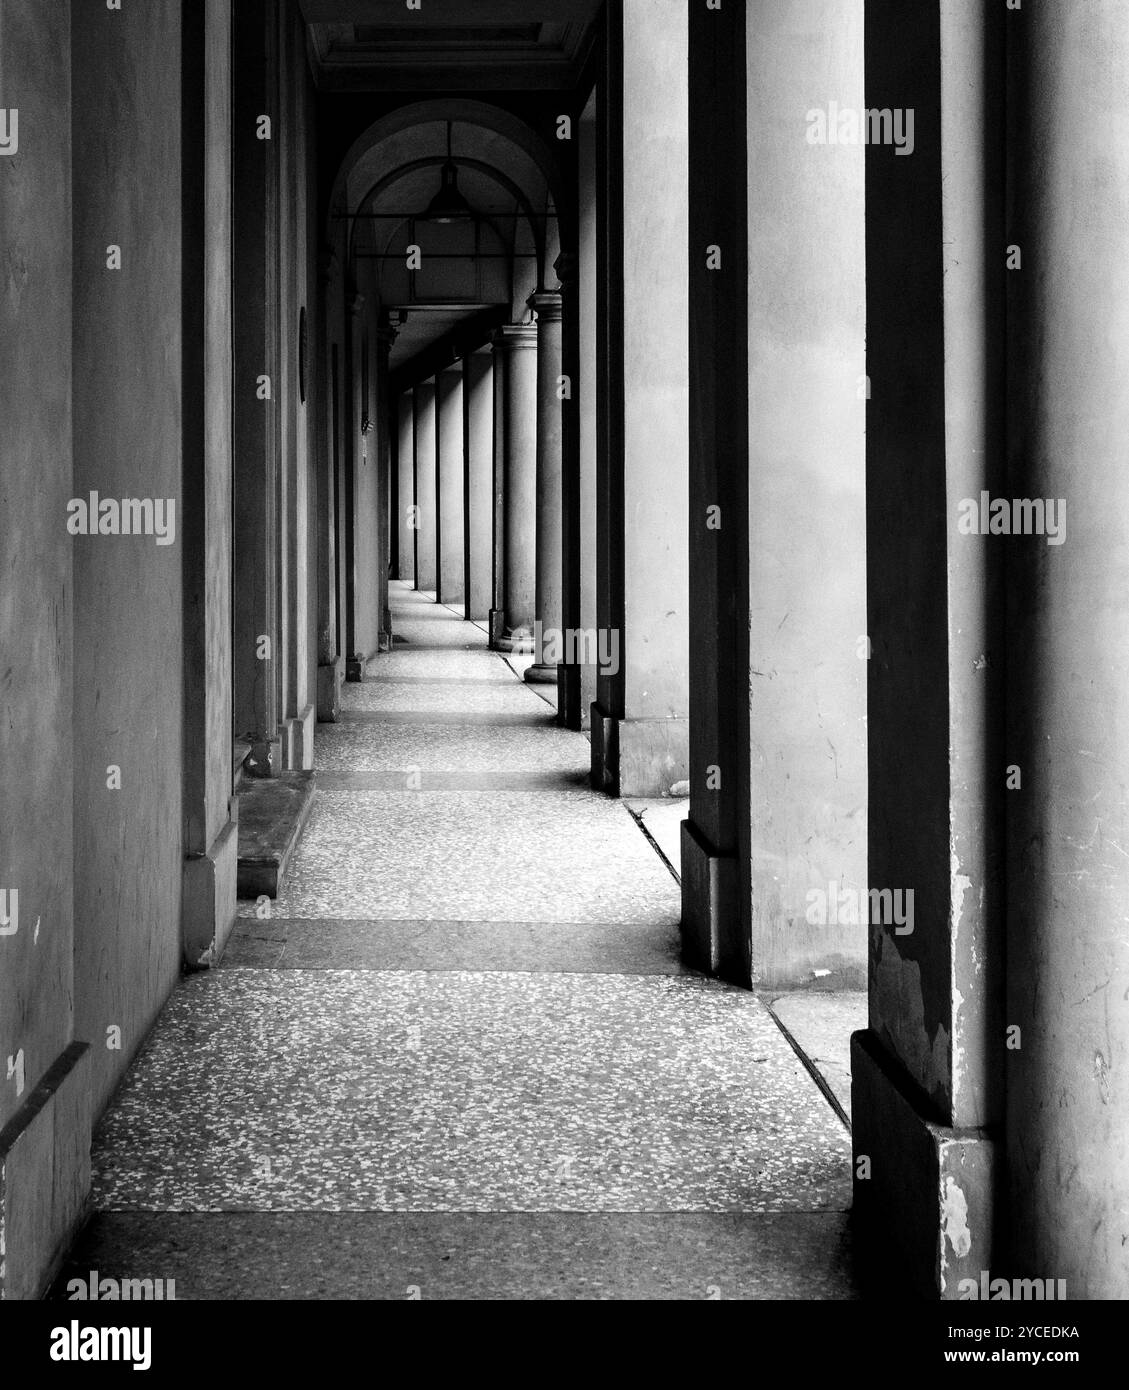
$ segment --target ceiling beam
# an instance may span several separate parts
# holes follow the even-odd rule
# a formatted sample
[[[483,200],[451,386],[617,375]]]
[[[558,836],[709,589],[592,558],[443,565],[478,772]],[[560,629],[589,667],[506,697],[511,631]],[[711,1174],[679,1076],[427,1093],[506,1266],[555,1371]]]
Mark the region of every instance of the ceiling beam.
[[[420,93],[434,92],[571,91],[578,79],[579,65],[563,62],[541,65],[508,64],[495,66],[484,64],[477,67],[439,68],[422,63],[404,69],[318,64],[314,78],[319,91],[329,93],[405,92]]]
[[[470,27],[512,23],[587,21],[593,16],[598,6],[597,0],[422,0],[421,10],[408,10],[404,0],[300,0],[301,11],[307,23],[393,24],[402,23],[407,29],[413,24],[431,26],[446,24],[456,24]]]

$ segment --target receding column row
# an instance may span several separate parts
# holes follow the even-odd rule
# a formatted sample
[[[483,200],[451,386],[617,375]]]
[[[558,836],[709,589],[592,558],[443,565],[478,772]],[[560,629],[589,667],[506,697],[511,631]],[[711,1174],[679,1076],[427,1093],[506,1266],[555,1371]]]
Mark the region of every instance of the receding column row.
[[[466,513],[464,536],[464,565],[466,618],[477,622],[489,620],[493,591],[494,459],[494,391],[492,355],[489,345],[483,345],[463,359],[464,457],[464,494]]]
[[[538,506],[538,328],[532,325],[503,325],[491,342],[466,351],[461,360],[402,394],[397,404],[400,576],[446,605],[463,606],[468,620],[490,623],[493,646],[506,651],[530,646],[538,613],[538,522],[546,535],[560,529],[559,512],[552,514],[552,498],[559,493],[560,465],[552,462],[552,440],[548,440],[541,471],[553,470],[555,485],[542,488],[541,511]],[[547,567],[543,581],[547,594],[554,590]],[[560,544],[558,539],[555,560],[559,569]]]

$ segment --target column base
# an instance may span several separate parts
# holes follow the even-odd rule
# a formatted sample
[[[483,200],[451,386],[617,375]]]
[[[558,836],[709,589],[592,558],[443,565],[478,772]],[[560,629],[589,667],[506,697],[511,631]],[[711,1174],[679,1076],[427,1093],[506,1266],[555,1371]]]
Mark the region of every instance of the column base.
[[[524,671],[524,680],[529,684],[558,685],[558,668],[557,664],[534,663]]]
[[[509,654],[515,653],[522,654],[528,654],[533,652],[535,648],[531,630],[506,628],[498,642],[497,650]]]
[[[0,1301],[30,1301],[42,1298],[57,1274],[82,1223],[90,1187],[91,1110],[90,1105],[90,1052],[87,1043],[71,1043],[58,1057],[0,1133],[0,1229],[4,1237],[3,1258],[0,1262]]]
[[[582,702],[582,669],[580,665],[563,663],[557,667],[558,679],[558,713],[562,726],[579,732],[584,726],[584,719],[588,706]]]
[[[217,964],[235,922],[238,849],[238,800],[233,796],[229,803],[229,819],[206,854],[185,859],[182,872],[182,934],[184,963],[187,970],[205,969]]]
[[[246,757],[243,764],[244,775],[250,778],[264,779],[276,776],[281,771],[282,747],[279,739],[263,740],[251,737],[251,750]]]
[[[670,796],[672,787],[689,777],[689,719],[649,720],[620,719],[606,714],[597,703],[592,708],[592,786],[621,797],[662,798]]]
[[[692,821],[684,820],[681,827],[682,956],[685,963],[693,968],[745,987],[753,984],[748,951],[741,947],[741,919],[739,895],[739,864],[736,856],[717,854]]]
[[[313,767],[314,739],[314,732],[316,724],[316,707],[309,703],[300,714],[287,720],[282,728],[285,738],[285,765],[287,770],[307,770]]]
[[[332,662],[319,664],[317,676],[317,718],[319,722],[328,723],[338,722],[340,716],[341,700],[341,687],[345,674],[345,663],[343,658],[338,655]]]
[[[993,1252],[995,1143],[982,1130],[956,1130],[926,1120],[897,1074],[896,1067],[874,1034],[867,1029],[851,1035],[855,1249],[864,1288],[888,1298],[904,1291],[917,1298],[930,1301],[978,1297],[983,1274],[991,1274]],[[870,1178],[860,1177],[864,1157],[869,1161]]]
[[[358,654],[351,655],[346,658],[345,669],[345,680],[350,683],[359,683],[363,681],[368,664],[378,652],[373,652],[366,655]]]
[[[618,741],[619,719],[605,714],[599,703],[595,702],[591,705],[590,720],[591,764],[591,786],[598,791],[603,791],[612,796],[619,796],[618,777],[619,760],[618,753]]]
[[[586,730],[591,728],[591,709],[596,700],[598,666],[585,664],[581,668],[581,690],[580,694],[582,714],[582,720],[581,727]]]
[[[501,650],[501,644],[505,637],[505,615],[504,610],[494,608],[489,611],[489,641],[491,650]]]

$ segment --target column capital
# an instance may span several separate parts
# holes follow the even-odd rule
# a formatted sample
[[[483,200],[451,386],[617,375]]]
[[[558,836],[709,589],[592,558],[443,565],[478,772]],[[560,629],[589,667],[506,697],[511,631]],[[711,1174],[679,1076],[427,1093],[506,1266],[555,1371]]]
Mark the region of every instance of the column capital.
[[[498,327],[492,339],[495,349],[505,352],[526,348],[537,348],[537,330],[534,324],[509,324]]]
[[[531,309],[536,313],[538,323],[560,322],[563,312],[563,301],[560,292],[541,290],[530,296],[527,302]]]

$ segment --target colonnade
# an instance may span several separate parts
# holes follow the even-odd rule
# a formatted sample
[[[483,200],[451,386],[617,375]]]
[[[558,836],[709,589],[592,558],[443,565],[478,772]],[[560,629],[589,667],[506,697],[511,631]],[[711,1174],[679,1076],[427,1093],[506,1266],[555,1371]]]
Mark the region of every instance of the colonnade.
[[[451,365],[399,395],[397,403],[398,575],[445,604],[464,608],[466,619],[489,623],[495,650],[531,649],[537,622],[547,629],[560,627],[562,453],[560,379],[561,295],[542,290],[529,301],[537,322],[502,325],[487,342],[468,347]],[[541,653],[526,677],[531,681],[557,682],[556,663],[543,662]]]
[[[627,797],[689,792],[681,861],[684,956],[707,972],[769,991],[817,981],[869,990],[869,1025],[853,1038],[855,1209],[877,1279],[896,1275],[923,1296],[953,1298],[985,1270],[1066,1281],[1072,1298],[1123,1294],[1125,1181],[1114,1157],[1125,1148],[1126,958],[1120,894],[1129,883],[1121,837],[1126,601],[1117,586],[1129,535],[1120,448],[1128,290],[1116,217],[1129,166],[1091,114],[1123,110],[1129,57],[1113,3],[1097,0],[1085,25],[1068,4],[1010,8],[963,0],[908,7],[900,0],[794,0],[655,15],[666,0],[622,0],[599,55],[597,110],[579,160],[581,199],[574,284],[530,300],[531,322],[507,325],[462,364],[464,411],[469,370],[493,374],[493,544],[483,530],[489,491],[481,447],[465,470],[460,599],[477,567],[490,566],[492,640],[503,651],[536,623],[616,635],[619,662],[577,677],[573,652],[556,665],[565,723],[591,711],[593,785]],[[400,573],[428,589],[444,545],[443,374],[399,406],[421,524]],[[960,520],[965,498],[1034,498],[1070,510],[1069,537],[968,535]],[[879,138],[819,141],[811,116],[860,112]],[[861,915],[811,912],[826,890],[863,902]],[[1083,197],[1092,214],[1084,235],[1060,214]],[[572,331],[582,344],[576,381],[563,368]],[[543,645],[528,678],[554,679]],[[686,178],[688,202],[663,195]]]

